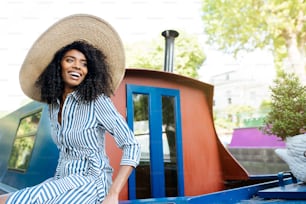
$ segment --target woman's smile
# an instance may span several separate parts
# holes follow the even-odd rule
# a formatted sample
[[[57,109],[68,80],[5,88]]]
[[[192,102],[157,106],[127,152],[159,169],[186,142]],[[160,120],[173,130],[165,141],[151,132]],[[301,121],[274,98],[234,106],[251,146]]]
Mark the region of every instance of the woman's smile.
[[[77,72],[71,71],[72,72],[68,72],[71,76],[72,78],[78,80],[81,76],[81,74]]]

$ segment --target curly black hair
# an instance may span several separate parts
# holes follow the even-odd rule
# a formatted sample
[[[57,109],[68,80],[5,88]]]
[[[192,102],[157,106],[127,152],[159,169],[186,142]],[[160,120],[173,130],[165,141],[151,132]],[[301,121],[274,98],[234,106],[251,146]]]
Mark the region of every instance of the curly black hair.
[[[87,64],[88,72],[84,80],[76,89],[78,95],[83,102],[88,102],[96,99],[100,94],[104,94],[108,96],[113,94],[112,82],[111,73],[104,54],[98,49],[85,41],[75,41],[65,46],[56,52],[53,59],[50,63],[42,73],[36,82],[36,85],[40,88],[41,92],[41,100],[49,104],[55,103],[57,99],[61,99],[64,89],[64,84],[63,80],[61,76],[61,67],[60,63],[62,59],[66,52],[70,50],[75,49],[83,53],[87,60]]]

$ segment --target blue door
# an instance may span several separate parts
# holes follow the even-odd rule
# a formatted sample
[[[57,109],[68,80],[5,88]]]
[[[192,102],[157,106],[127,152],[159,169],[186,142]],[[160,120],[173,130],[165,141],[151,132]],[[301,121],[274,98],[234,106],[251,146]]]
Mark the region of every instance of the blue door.
[[[163,197],[184,196],[183,162],[182,149],[181,123],[180,108],[180,95],[179,90],[157,87],[141,86],[129,84],[127,87],[127,120],[129,125],[133,130],[137,139],[141,145],[141,153],[140,164],[134,171],[130,177],[129,182],[129,199],[156,198]]]

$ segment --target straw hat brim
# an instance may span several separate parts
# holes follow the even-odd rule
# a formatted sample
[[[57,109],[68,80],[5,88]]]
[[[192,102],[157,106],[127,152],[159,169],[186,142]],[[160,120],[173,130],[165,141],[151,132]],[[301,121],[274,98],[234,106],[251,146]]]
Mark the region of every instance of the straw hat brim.
[[[124,75],[125,69],[125,57],[123,44],[117,32],[111,25],[101,18],[92,15],[84,14],[76,14],[64,18],[60,20],[47,29],[34,43],[28,52],[27,56],[26,56],[19,73],[19,78],[22,91],[29,97],[37,101],[41,101],[41,96],[40,89],[35,84],[38,78],[53,58],[55,53],[61,48],[77,40],[84,40],[101,50],[106,57],[106,60],[110,69],[113,83],[112,85],[114,90],[118,87]]]

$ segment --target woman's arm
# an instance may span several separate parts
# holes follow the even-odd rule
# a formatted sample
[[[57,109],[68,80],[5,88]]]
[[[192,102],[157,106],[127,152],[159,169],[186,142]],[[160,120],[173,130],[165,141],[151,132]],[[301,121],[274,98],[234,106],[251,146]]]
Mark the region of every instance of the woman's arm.
[[[133,169],[139,164],[140,158],[140,145],[136,139],[133,132],[131,130],[123,117],[117,110],[114,106],[110,98],[102,95],[97,98],[95,110],[97,119],[100,123],[114,138],[118,147],[123,150],[119,170],[117,175],[113,181],[113,183],[110,187],[109,191],[102,204],[119,204],[119,194],[126,183]]]
[[[134,167],[130,166],[127,166],[123,165],[125,166],[120,166],[119,171],[111,186],[109,191],[107,195],[102,203],[105,204],[118,204],[119,202],[119,194],[126,183]]]

